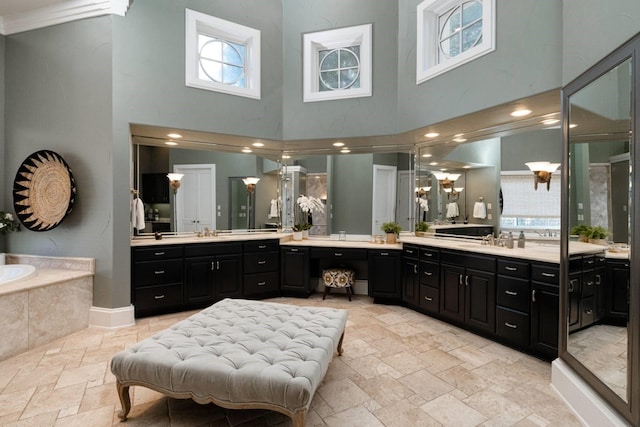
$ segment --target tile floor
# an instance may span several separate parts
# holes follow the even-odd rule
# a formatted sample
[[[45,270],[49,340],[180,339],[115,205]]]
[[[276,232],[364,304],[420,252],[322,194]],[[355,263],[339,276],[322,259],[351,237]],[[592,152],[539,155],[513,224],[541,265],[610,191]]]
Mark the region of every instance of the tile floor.
[[[318,293],[308,299],[279,298],[274,301],[302,305],[322,305],[349,309],[349,317],[342,356],[334,358],[307,414],[307,426],[373,427],[380,426],[576,426],[581,424],[550,387],[550,364],[510,349],[478,336],[402,307],[373,304],[369,297],[357,295],[351,303],[342,295],[330,295],[325,302]],[[115,330],[90,328],[7,360],[0,362],[0,425],[5,426],[212,426],[291,426],[290,420],[281,414],[259,410],[228,411],[213,405],[200,405],[188,400],[170,399],[142,387],[132,387],[132,410],[127,424],[120,424],[117,414],[121,409],[109,365],[110,357],[120,350],[180,320],[193,312],[138,319],[136,326]]]

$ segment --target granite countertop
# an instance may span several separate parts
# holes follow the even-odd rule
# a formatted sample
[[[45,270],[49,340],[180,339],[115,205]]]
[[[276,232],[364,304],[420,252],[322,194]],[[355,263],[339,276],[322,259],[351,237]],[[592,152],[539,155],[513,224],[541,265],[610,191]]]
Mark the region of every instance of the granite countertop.
[[[441,248],[445,249],[462,250],[475,253],[493,255],[559,264],[560,260],[560,245],[553,243],[527,242],[524,248],[516,248],[511,249],[504,247],[483,245],[478,241],[470,241],[466,239],[447,239],[432,237],[419,237],[406,235],[400,237],[402,242]],[[569,255],[600,253],[604,252],[606,248],[600,245],[572,241],[569,245]]]
[[[281,243],[281,246],[296,246],[319,247],[353,248],[372,249],[378,249],[401,250],[402,246],[401,243],[392,244],[382,243],[374,243],[370,241],[358,240],[339,240],[334,238],[314,237],[310,237],[309,239],[299,240],[289,240]]]
[[[146,237],[138,237],[131,240],[131,247],[151,246],[180,244],[207,243],[238,242],[256,240],[273,239],[277,239],[281,242],[291,239],[292,233],[262,232],[246,233],[222,233],[217,236],[197,237],[195,234],[175,236],[164,235],[161,240],[155,240],[154,236]]]

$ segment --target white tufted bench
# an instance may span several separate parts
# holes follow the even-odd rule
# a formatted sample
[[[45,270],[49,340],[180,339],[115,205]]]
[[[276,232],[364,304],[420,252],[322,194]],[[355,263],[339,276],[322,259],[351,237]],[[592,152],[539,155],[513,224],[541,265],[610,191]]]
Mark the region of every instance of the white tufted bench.
[[[129,387],[135,385],[143,386],[175,398],[190,398],[199,403],[213,403],[229,409],[265,409],[277,411],[291,417],[294,427],[302,427],[313,396],[327,370],[334,353],[342,354],[342,343],[347,317],[346,310],[318,307],[301,307],[276,303],[233,299],[225,299],[155,335],[146,339],[115,355],[111,361],[111,369],[116,378],[117,391],[122,405],[121,420],[125,421],[131,408]]]

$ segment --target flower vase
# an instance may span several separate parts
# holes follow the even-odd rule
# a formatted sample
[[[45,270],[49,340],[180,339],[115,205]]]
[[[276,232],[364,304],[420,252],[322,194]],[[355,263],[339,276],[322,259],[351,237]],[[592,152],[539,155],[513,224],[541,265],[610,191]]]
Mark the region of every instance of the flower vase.
[[[309,237],[309,230],[307,229],[302,231],[302,239],[308,239]]]
[[[293,234],[293,240],[299,241],[302,240],[303,236],[303,232],[301,231],[294,231]]]

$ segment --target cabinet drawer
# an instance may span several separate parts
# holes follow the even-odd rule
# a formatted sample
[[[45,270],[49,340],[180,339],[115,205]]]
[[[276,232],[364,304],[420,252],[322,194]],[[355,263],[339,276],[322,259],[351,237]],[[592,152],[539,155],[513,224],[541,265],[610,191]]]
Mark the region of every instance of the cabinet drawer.
[[[595,306],[595,300],[593,296],[591,296],[582,300],[581,305],[581,310],[582,310],[581,314],[580,323],[582,327],[588,326],[594,323],[595,317],[595,312],[594,314]]]
[[[525,313],[529,313],[530,301],[530,290],[529,281],[525,279],[512,278],[499,275],[497,279],[497,296],[496,303],[500,306],[520,311]]]
[[[183,246],[179,245],[175,245],[173,246],[160,246],[140,248],[133,248],[133,261],[136,262],[143,261],[162,260],[174,258],[183,258]]]
[[[337,247],[333,248],[319,248],[315,247],[311,249],[312,254],[312,258],[319,258],[323,259],[339,261],[343,259],[352,260],[367,260],[367,249],[345,248],[341,248]]]
[[[269,293],[275,293],[279,292],[280,284],[279,272],[272,272],[270,273],[248,274],[244,276],[244,293],[246,297],[258,296]]]
[[[529,267],[529,263],[524,262],[520,262],[509,259],[498,259],[497,264],[497,273],[500,274],[513,277],[528,279],[530,270]]]
[[[520,347],[528,347],[530,340],[530,319],[528,314],[504,308],[498,307],[496,311],[496,331],[497,335],[505,339],[511,343]]]
[[[586,255],[582,257],[582,269],[585,270],[589,270],[595,268],[596,264],[596,257],[593,255]]]
[[[258,252],[271,251],[275,251],[279,250],[279,241],[276,239],[269,240],[264,240],[256,241],[244,242],[243,247],[245,252]]]
[[[418,246],[406,244],[407,245],[403,245],[402,252],[403,257],[414,258],[418,258],[420,254],[420,249]]]
[[[212,243],[191,244],[185,246],[185,257],[195,257],[210,256],[226,254],[242,254],[242,242],[228,242],[222,243],[214,242]]]
[[[244,272],[248,274],[264,272],[277,271],[279,268],[279,252],[258,252],[244,254]]]
[[[596,284],[598,280],[596,276],[597,276],[597,272],[594,270],[593,270],[583,273],[581,287],[581,294],[582,298],[591,296],[595,294]]]
[[[439,309],[439,289],[424,285],[420,285],[420,291],[419,298],[420,296],[419,305],[420,307],[433,313],[438,313]]]
[[[434,262],[420,261],[420,283],[426,285],[434,287],[439,287],[439,264]]]
[[[183,259],[173,259],[164,261],[152,261],[138,262],[134,264],[134,286],[137,287],[152,285],[156,285],[172,283],[182,283],[183,279]]]
[[[559,268],[554,266],[547,265],[541,264],[533,264],[531,267],[531,280],[546,283],[558,285],[559,283]]]
[[[151,286],[135,289],[134,296],[134,305],[136,311],[146,311],[157,310],[170,307],[178,306],[183,304],[183,289],[182,284],[173,284],[171,285]]]
[[[420,259],[423,260],[437,262],[439,259],[439,251],[436,249],[421,247],[419,253],[420,251]]]

